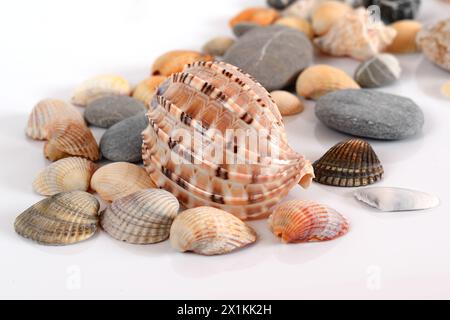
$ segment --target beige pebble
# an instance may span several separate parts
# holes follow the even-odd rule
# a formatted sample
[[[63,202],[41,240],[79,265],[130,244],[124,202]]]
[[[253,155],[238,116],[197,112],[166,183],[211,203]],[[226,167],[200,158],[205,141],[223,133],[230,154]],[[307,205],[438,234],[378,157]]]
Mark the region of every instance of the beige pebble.
[[[271,95],[277,105],[280,112],[282,116],[288,116],[300,113],[304,111],[304,103],[295,95],[291,93],[286,91],[279,90],[271,92]]]
[[[422,28],[422,23],[412,20],[402,20],[389,25],[398,32],[392,44],[387,47],[386,51],[393,53],[413,53],[419,51],[416,41],[417,34]]]
[[[254,8],[249,8],[242,11],[237,15],[229,21],[229,24],[232,28],[238,24],[244,22],[249,22],[256,23],[262,26],[270,25],[279,18],[280,15],[278,11],[270,8],[266,8],[252,7]]]
[[[154,63],[152,69],[152,76],[165,76],[167,77],[175,73],[181,72],[185,66],[194,62],[199,61],[213,61],[214,57],[210,55],[205,55],[199,52],[194,51],[178,50],[174,50],[166,53],[159,57]]]
[[[446,82],[442,87],[442,90],[441,90],[443,94],[449,98],[450,98],[450,81]]]
[[[293,28],[304,33],[308,36],[308,38],[312,39],[314,35],[314,33],[311,25],[310,22],[305,19],[303,19],[295,17],[283,17],[279,19],[278,19],[275,24],[277,25],[281,25]]]
[[[202,51],[206,54],[212,55],[215,56],[223,56],[226,52],[235,42],[234,38],[228,37],[216,37],[207,42],[203,47]]]

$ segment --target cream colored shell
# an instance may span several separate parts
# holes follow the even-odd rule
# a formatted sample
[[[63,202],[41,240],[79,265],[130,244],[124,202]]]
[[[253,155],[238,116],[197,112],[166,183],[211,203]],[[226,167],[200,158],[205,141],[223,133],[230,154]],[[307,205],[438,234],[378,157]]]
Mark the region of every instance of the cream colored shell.
[[[351,6],[343,2],[335,1],[326,1],[318,6],[314,11],[312,15],[312,25],[315,35],[321,36],[327,33],[330,29],[333,24],[334,24],[346,14],[353,10]]]
[[[303,112],[304,108],[304,103],[295,95],[291,93],[286,91],[279,90],[271,92],[271,95],[275,102],[282,116],[288,116],[297,114]]]
[[[124,95],[129,96],[131,90],[128,81],[122,77],[117,75],[101,75],[89,79],[84,82],[76,88],[73,94],[71,102],[76,105],[85,106],[91,102],[102,97],[110,95]]]
[[[167,77],[177,72],[181,72],[186,65],[198,61],[210,61],[215,60],[213,56],[194,51],[178,50],[174,50],[166,53],[159,57],[154,63],[152,69],[152,75],[157,76],[163,76]]]
[[[165,76],[152,76],[148,78],[139,83],[134,90],[132,96],[136,99],[140,100],[144,103],[147,108],[149,106],[148,105],[152,99],[158,87],[166,78]]]
[[[309,39],[312,39],[314,36],[313,28],[312,28],[311,24],[308,20],[295,17],[282,17],[275,22],[276,25],[280,25],[288,27],[295,29],[304,33],[308,36]]]
[[[422,28],[422,24],[420,22],[413,20],[402,20],[389,25],[398,32],[392,44],[387,47],[386,51],[393,53],[413,53],[419,51],[416,41],[417,35]]]

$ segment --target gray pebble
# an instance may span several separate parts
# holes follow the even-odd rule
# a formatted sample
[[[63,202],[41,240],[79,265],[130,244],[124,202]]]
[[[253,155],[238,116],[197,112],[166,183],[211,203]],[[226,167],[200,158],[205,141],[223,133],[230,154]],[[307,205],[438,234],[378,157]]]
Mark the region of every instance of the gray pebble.
[[[260,27],[260,25],[256,23],[248,22],[237,23],[233,28],[233,32],[236,37],[240,37],[242,36],[249,31],[257,27]]]
[[[376,88],[388,85],[393,83],[400,78],[401,68],[398,59],[394,56],[390,54],[380,54],[361,63],[358,67],[356,71],[354,76],[355,80],[361,87],[366,88]]]
[[[272,8],[280,10],[284,9],[296,1],[297,0],[267,0],[267,2],[268,6],[272,7]]]
[[[235,42],[236,41],[232,38],[228,37],[216,37],[207,42],[203,47],[202,51],[207,54],[209,54],[215,56],[223,56],[226,52]]]

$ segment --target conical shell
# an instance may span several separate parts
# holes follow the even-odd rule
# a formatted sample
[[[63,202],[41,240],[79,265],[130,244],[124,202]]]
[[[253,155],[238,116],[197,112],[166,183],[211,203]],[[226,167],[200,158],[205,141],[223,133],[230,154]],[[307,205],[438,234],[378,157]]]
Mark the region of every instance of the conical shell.
[[[248,22],[255,23],[262,26],[266,26],[270,25],[276,21],[280,16],[277,10],[269,8],[248,8],[241,12],[230,20],[229,24],[231,28],[235,27],[238,23]]]
[[[300,113],[304,111],[304,103],[295,95],[290,92],[278,90],[280,91],[274,91],[270,93],[275,102],[282,116],[287,116],[294,115]]]
[[[397,34],[392,44],[387,47],[386,51],[393,53],[413,53],[419,51],[416,41],[417,35],[422,28],[422,24],[420,22],[413,20],[402,20],[394,23],[389,26],[397,31]]]
[[[179,207],[178,200],[172,195],[164,190],[156,189],[149,189],[134,193],[123,198],[117,200],[112,203],[101,216],[101,224],[103,229],[115,239],[129,243],[136,244],[151,244],[160,242],[168,239],[172,223],[178,213]]]
[[[298,95],[308,99],[312,99],[316,100],[328,93],[339,90],[348,89],[359,89],[360,87],[354,80],[343,71],[334,67],[326,65],[316,65],[308,68],[301,73],[297,81],[296,88]]]
[[[285,243],[299,243],[329,241],[333,240],[346,234],[349,229],[349,224],[347,219],[335,210],[311,201],[306,201],[294,200],[282,204],[275,209],[269,220],[269,226],[272,232]]]
[[[64,120],[71,121],[77,121],[84,124],[84,120],[82,116],[75,107],[63,101],[55,99],[47,99],[40,101],[34,108],[29,118],[26,133],[30,138],[38,140],[45,140],[49,138],[49,128],[56,122]]]
[[[76,105],[85,106],[97,99],[107,96],[112,95],[130,95],[130,86],[127,80],[120,76],[114,75],[103,75],[91,78],[87,80],[77,87],[73,94],[71,102]]]
[[[313,29],[315,34],[321,36],[325,34],[330,30],[331,26],[335,23],[346,14],[353,10],[351,6],[345,3],[337,1],[326,1],[319,5],[314,11],[312,15],[312,23]]]
[[[96,171],[91,180],[91,188],[98,193],[103,200],[108,201],[114,201],[139,191],[156,187],[144,169],[136,165],[123,162],[117,162],[102,167]]]
[[[44,147],[44,155],[51,161],[55,161],[72,156],[79,156],[96,162],[100,157],[98,145],[90,129],[84,124],[77,122],[73,122],[61,121],[53,124],[49,129],[49,138]]]
[[[151,101],[156,91],[159,86],[166,78],[165,76],[152,76],[148,78],[147,78],[137,85],[133,92],[133,97],[143,102],[147,108]]]
[[[93,236],[97,230],[99,203],[95,197],[87,193],[79,191],[73,191],[75,192],[61,193],[45,199],[32,206],[16,218],[14,226],[17,233],[24,237],[45,245],[67,245],[83,241]]]
[[[214,60],[214,57],[210,55],[206,55],[199,52],[193,51],[177,50],[166,53],[158,58],[153,65],[152,70],[152,76],[163,76],[168,77],[175,73],[182,71],[185,65],[198,61],[210,61]]]
[[[36,192],[42,195],[49,196],[64,192],[77,191],[88,191],[89,189],[91,178],[96,169],[96,165],[92,162],[86,159],[77,157],[72,157],[60,160],[50,165],[41,172],[33,182],[33,187]]]
[[[315,181],[322,184],[340,187],[359,187],[373,184],[382,179],[384,170],[376,154],[368,142],[358,139],[352,139],[338,144],[332,148],[320,159],[314,163],[314,167],[316,175]]]
[[[266,217],[270,209],[280,201],[300,180],[301,186],[308,187],[314,174],[310,163],[289,147],[280,112],[266,90],[251,77],[232,65],[220,62],[198,62],[186,68],[183,73],[175,74],[161,85],[150,106],[149,119],[150,126],[144,132],[143,160],[148,172],[158,187],[165,189],[176,196],[187,208],[206,206],[219,208],[236,215],[242,219],[254,219]],[[259,139],[259,144],[238,143],[245,136]]]
[[[208,256],[226,254],[256,242],[256,234],[254,230],[236,217],[224,211],[209,207],[200,207],[184,211],[179,214],[173,223],[170,232],[170,241],[173,248],[181,252],[193,252],[199,254]]]

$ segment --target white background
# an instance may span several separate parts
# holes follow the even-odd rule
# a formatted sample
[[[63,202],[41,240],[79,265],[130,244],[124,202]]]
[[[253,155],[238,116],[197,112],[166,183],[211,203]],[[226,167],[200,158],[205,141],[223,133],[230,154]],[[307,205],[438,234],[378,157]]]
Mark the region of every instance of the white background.
[[[336,208],[351,220],[352,228],[348,235],[334,242],[302,245],[282,245],[268,230],[265,221],[251,223],[259,233],[260,239],[256,245],[233,254],[217,257],[205,257],[174,252],[168,242],[150,246],[134,246],[121,243],[102,233],[84,243],[67,247],[43,247],[23,239],[14,233],[13,222],[16,216],[41,198],[33,192],[31,185],[36,174],[47,165],[42,152],[43,143],[28,140],[23,133],[28,114],[36,102],[45,97],[68,99],[73,88],[90,76],[107,73],[121,74],[134,84],[148,76],[151,64],[158,55],[173,49],[200,49],[204,42],[214,36],[231,34],[226,24],[230,17],[245,7],[264,4],[263,0],[173,0],[158,1],[142,0],[62,1],[56,0],[22,1],[2,1],[0,12],[0,225],[0,298],[235,298],[376,298],[450,298],[450,236],[449,173],[450,102],[440,94],[440,86],[450,78],[450,74],[432,65],[420,55],[401,56],[401,64],[404,70],[401,81],[384,90],[413,98],[422,108],[426,117],[426,124],[420,136],[401,142],[372,142],[385,167],[386,177],[379,185],[413,188],[437,194],[442,200],[441,208],[419,213],[385,214],[368,208],[352,199],[352,189],[339,189],[315,184],[308,190],[294,189],[289,197],[316,200]],[[285,120],[292,147],[312,160],[316,160],[330,147],[347,137],[323,127],[314,116],[314,104],[308,101],[305,113]],[[422,22],[433,22],[450,14],[450,6],[438,0],[426,0],[420,15]],[[320,58],[315,61],[329,63],[342,68],[352,74],[358,63],[349,59]]]

